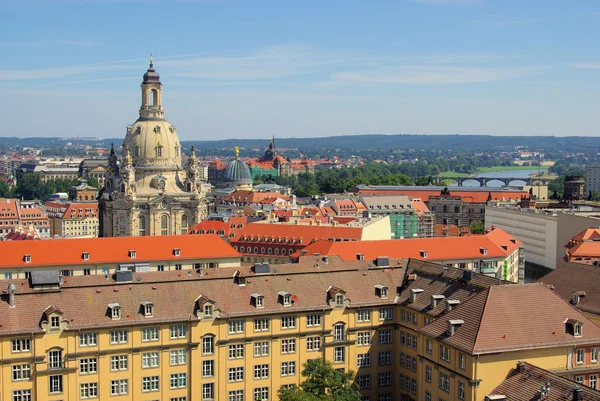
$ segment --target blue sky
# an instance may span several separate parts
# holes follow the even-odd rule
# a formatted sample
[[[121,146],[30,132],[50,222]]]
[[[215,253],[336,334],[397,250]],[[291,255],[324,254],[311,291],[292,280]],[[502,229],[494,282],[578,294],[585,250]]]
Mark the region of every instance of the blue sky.
[[[0,2],[0,102],[5,130],[2,136],[73,136],[124,137],[126,125],[135,121],[140,103],[139,85],[151,51],[163,84],[166,118],[177,127],[181,140],[208,140],[229,138],[307,137],[369,133],[478,133],[500,135],[598,135],[600,128],[600,0],[392,0],[388,1],[316,0],[5,0]]]

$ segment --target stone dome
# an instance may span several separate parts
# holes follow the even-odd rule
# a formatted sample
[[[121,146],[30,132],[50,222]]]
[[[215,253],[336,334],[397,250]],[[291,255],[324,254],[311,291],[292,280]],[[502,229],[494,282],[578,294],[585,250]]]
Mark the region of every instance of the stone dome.
[[[134,167],[149,167],[153,166],[181,168],[181,145],[175,127],[171,125],[164,119],[149,120],[143,119],[138,119],[132,126],[128,128],[124,143],[128,148],[131,155]]]
[[[246,185],[253,184],[252,175],[249,168],[243,161],[238,159],[234,159],[234,160],[230,162],[224,170],[222,178],[223,182],[226,186]]]

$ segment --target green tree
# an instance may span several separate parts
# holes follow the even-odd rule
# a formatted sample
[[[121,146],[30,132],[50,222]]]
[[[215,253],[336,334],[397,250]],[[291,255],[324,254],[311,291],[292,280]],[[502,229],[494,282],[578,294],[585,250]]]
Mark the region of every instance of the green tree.
[[[88,177],[87,180],[88,185],[93,187],[97,189],[101,188],[100,187],[100,184],[98,179],[95,177]]]
[[[482,221],[474,221],[470,223],[470,229],[472,234],[484,234],[485,229],[484,226],[484,222]]]
[[[295,386],[285,389],[280,389],[278,393],[280,401],[360,401],[361,397],[358,386],[354,381],[354,371],[349,371],[348,373],[334,369],[332,363],[323,359],[313,359],[304,364],[304,368],[302,374],[304,381],[299,387]]]

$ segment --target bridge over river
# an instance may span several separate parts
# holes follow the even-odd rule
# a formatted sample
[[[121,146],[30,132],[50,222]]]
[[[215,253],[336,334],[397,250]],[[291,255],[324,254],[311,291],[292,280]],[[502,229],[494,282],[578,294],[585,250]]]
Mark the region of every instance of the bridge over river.
[[[541,178],[533,177],[478,177],[477,176],[471,177],[460,177],[460,178],[449,176],[436,176],[438,186],[442,181],[447,180],[455,181],[460,188],[467,181],[478,182],[480,187],[487,187],[489,182],[494,181],[500,181],[504,186],[515,185],[527,185],[536,186],[534,185],[546,186],[558,177],[545,177]]]

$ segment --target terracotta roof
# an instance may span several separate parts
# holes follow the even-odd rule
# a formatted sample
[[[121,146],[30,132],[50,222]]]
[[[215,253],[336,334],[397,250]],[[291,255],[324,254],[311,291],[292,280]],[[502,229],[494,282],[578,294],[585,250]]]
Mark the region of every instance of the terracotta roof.
[[[361,227],[345,227],[326,225],[328,226],[315,226],[277,223],[271,224],[254,223],[246,225],[243,230],[238,231],[232,241],[239,241],[242,236],[247,237],[257,237],[262,241],[262,237],[283,238],[287,238],[302,239],[302,244],[307,245],[313,240],[335,238],[357,240],[361,238],[363,230]]]
[[[585,291],[585,296],[581,296],[576,306],[580,310],[600,315],[600,267],[581,263],[572,262],[568,262],[559,267],[540,279],[539,281],[552,287],[555,292],[568,302],[572,302],[573,294],[580,291]]]
[[[578,388],[580,396],[579,400],[592,401],[600,401],[600,392],[589,387],[581,385],[573,381],[552,372],[540,368],[525,362],[518,362],[516,368],[512,369],[506,379],[488,395],[505,395],[507,401],[530,401],[535,400],[558,401],[573,400],[573,392]],[[549,384],[549,392],[545,393],[547,397],[541,396],[540,390]]]
[[[224,198],[224,201],[228,202],[245,203],[258,203],[266,199],[270,199],[273,201],[278,198],[285,199],[289,199],[289,196],[285,196],[278,192],[264,192],[245,190],[238,190],[233,192]]]
[[[240,254],[219,237],[215,235],[196,236],[192,235],[179,235],[175,236],[156,236],[97,238],[48,239],[37,241],[0,242],[0,268],[47,266],[59,266],[127,262],[125,263],[152,261],[169,260],[174,260],[173,249],[179,248],[182,260],[192,259],[239,258]],[[129,250],[136,250],[135,260],[129,257]],[[24,257],[26,254],[31,256],[31,263],[26,263]],[[89,253],[89,260],[83,260],[83,252]],[[60,252],[55,251],[60,248]]]
[[[94,217],[98,217],[98,203],[94,202],[88,203],[73,203],[69,204],[62,217],[64,219],[80,219]]]
[[[21,224],[12,229],[4,238],[4,240],[10,240],[14,241],[17,240],[37,240],[41,239],[40,234],[34,226],[26,226]]]
[[[419,330],[423,334],[473,355],[543,347],[594,344],[600,343],[600,328],[573,306],[566,302],[542,283],[535,284],[505,285],[493,286],[481,292],[446,314],[443,319],[439,319]],[[582,336],[576,337],[566,329],[566,319],[575,319],[583,323]],[[464,322],[451,336],[447,334],[448,320],[463,320]],[[535,305],[535,314],[528,306]]]
[[[505,257],[515,251],[522,243],[497,227],[496,229],[484,235],[474,235],[459,237],[416,238],[401,240],[376,240],[352,242],[336,242],[321,240],[309,245],[304,249],[311,253],[319,252],[324,255],[338,255],[345,260],[353,260],[357,258],[357,253],[363,254],[365,259],[374,259],[379,256],[385,255],[394,258],[404,257],[409,258],[424,259],[420,251],[427,251],[427,260],[437,261],[479,258],[496,258]],[[481,248],[487,249],[487,254],[482,254]],[[298,253],[293,257],[299,257]]]
[[[24,280],[11,281],[16,284],[15,307],[10,309],[7,302],[0,302],[0,335],[9,333],[39,331],[40,318],[48,305],[60,308],[71,329],[143,324],[154,322],[195,320],[196,300],[202,295],[215,303],[215,308],[224,317],[269,314],[285,311],[290,313],[311,310],[326,310],[332,308],[328,303],[328,289],[333,286],[344,290],[351,306],[394,305],[394,296],[384,300],[375,295],[374,286],[381,285],[396,289],[402,282],[405,271],[402,267],[379,269],[369,268],[364,264],[360,267],[341,269],[324,269],[296,272],[296,265],[278,265],[278,273],[255,275],[250,268],[229,268],[205,270],[207,274],[203,276],[192,272],[188,273],[176,271],[168,272],[134,273],[133,282],[119,283],[99,277],[87,276],[69,277],[67,285],[60,290],[31,290]],[[107,314],[108,304],[119,303],[123,316],[121,320],[112,320]],[[278,302],[281,290],[296,296],[292,306],[285,307]],[[258,310],[250,304],[250,295],[257,292],[264,296],[264,308]],[[150,301],[154,306],[153,318],[148,318],[139,312],[142,301]],[[236,270],[246,275],[246,285],[241,287],[236,284],[233,276]],[[179,276],[175,279],[157,280],[158,276],[168,278],[175,275]],[[102,283],[89,286],[92,281]]]
[[[461,197],[465,203],[487,203],[488,194],[491,192],[493,200],[504,200],[515,199],[520,200],[523,195],[528,195],[527,191],[515,190],[517,191],[508,191],[504,190],[500,191],[495,191],[491,189],[488,191],[453,191],[454,187],[450,189],[452,195]],[[387,189],[361,188],[358,193],[366,195],[370,194],[377,195],[406,195],[415,198],[419,198],[427,202],[430,196],[440,196],[440,192],[441,188],[427,189],[420,188],[420,189],[405,188],[397,189]]]

